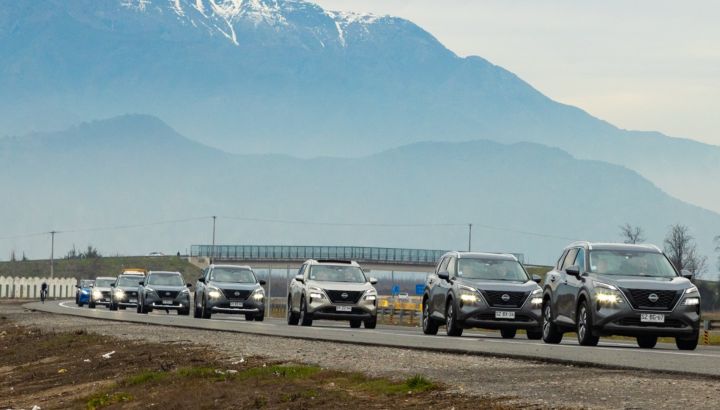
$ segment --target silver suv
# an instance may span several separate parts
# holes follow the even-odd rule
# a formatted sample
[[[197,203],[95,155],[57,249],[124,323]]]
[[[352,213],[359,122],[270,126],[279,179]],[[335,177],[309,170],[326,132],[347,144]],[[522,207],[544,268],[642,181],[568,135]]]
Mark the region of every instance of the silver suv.
[[[372,286],[377,283],[376,279],[367,277],[358,264],[353,261],[325,260],[308,260],[303,264],[295,278],[291,283],[287,303],[287,321],[289,325],[311,326],[314,319],[344,320],[349,321],[351,328],[359,328],[364,322],[365,328],[376,328],[378,291]]]
[[[541,339],[541,314],[542,290],[538,284],[541,280],[539,276],[530,277],[516,257],[511,254],[505,254],[458,252],[450,252],[442,256],[434,273],[428,274],[423,299],[423,314],[422,325],[424,334],[437,335],[439,325],[444,322],[448,336],[461,336],[464,329],[474,327],[493,329],[499,329],[503,338],[514,338],[518,329],[526,329],[528,339]]]
[[[89,308],[94,309],[98,305],[104,305],[109,306],[111,302],[111,296],[112,288],[111,286],[115,283],[116,279],[115,277],[97,277],[93,286],[90,299],[88,306]]]

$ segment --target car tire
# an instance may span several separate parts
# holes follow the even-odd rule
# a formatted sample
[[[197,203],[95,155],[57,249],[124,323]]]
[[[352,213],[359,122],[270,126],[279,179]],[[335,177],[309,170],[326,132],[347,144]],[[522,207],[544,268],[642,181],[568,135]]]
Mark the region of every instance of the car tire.
[[[182,309],[184,310],[179,310],[177,311],[179,316],[189,316],[189,309]]]
[[[364,321],[364,327],[367,329],[375,329],[377,324],[377,316],[374,316],[370,319],[368,319]]]
[[[516,336],[517,330],[518,329],[512,328],[501,328],[500,331],[502,338],[507,339],[512,339]]]
[[[260,314],[258,314],[254,316],[254,320],[257,322],[263,322],[265,317],[264,313]]]
[[[118,308],[121,310],[126,310],[126,306],[119,306]]]
[[[458,337],[462,336],[463,330],[461,323],[457,320],[457,313],[455,305],[454,300],[451,299],[447,304],[445,318],[446,316],[446,335],[453,337]]]
[[[301,298],[300,317],[300,325],[303,326],[312,326],[312,324],[313,320],[311,315],[307,312],[307,308],[305,300],[305,298]]]
[[[111,303],[109,306],[109,309],[112,311],[116,311],[118,310],[118,306],[115,305]]]
[[[528,340],[538,340],[542,339],[542,330],[527,330],[526,335]]]
[[[548,300],[543,307],[542,330],[542,338],[545,343],[552,344],[559,344],[562,340],[564,334],[558,330],[557,324],[553,323],[552,316],[552,309],[551,305]]]
[[[95,304],[90,302],[89,304],[88,302],[88,308],[93,309],[95,309],[96,305]]]
[[[292,307],[292,301],[289,297],[288,299],[287,312],[287,321],[288,325],[298,325],[300,315],[297,313],[293,312]]]
[[[204,299],[202,306],[202,310],[201,317],[204,319],[211,319],[212,314],[211,310],[207,308],[207,303]]]
[[[253,321],[255,318],[254,314],[245,314],[244,317],[245,315],[245,320],[248,321]]]
[[[360,328],[362,324],[362,321],[360,320],[350,320],[350,327],[353,328]]]
[[[640,348],[650,349],[655,347],[659,338],[656,336],[639,336],[636,338],[637,342],[637,343]]]
[[[439,326],[437,322],[430,316],[428,299],[423,302],[422,319],[422,325],[423,333],[427,335],[436,335],[438,332]]]
[[[697,334],[693,337],[689,338],[676,338],[676,345],[679,350],[695,350],[698,344],[699,338],[699,334]]]
[[[84,303],[83,302],[79,302],[78,305],[79,307],[83,307],[84,305]]]
[[[599,337],[592,334],[592,316],[587,301],[583,300],[578,308],[576,317],[577,331],[577,335],[578,341],[581,346],[596,346],[599,341]]]
[[[196,318],[201,318],[202,314],[202,308],[200,307],[198,307],[197,302],[198,299],[197,294],[195,294],[193,300],[194,301],[193,306],[193,316]]]

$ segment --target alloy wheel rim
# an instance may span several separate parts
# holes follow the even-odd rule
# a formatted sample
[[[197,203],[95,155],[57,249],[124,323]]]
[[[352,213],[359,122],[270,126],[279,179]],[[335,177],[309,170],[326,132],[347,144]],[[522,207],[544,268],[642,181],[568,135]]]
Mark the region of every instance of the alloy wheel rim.
[[[429,315],[428,310],[428,306],[429,305],[425,304],[423,310],[423,328],[426,329],[427,329],[428,323],[428,317]]]
[[[453,314],[454,314],[452,305],[451,304],[448,308],[448,312],[446,322],[448,330],[449,330],[452,328],[453,320]]]
[[[550,320],[550,307],[546,306],[544,311],[543,332],[544,336],[548,336],[549,334]]]
[[[587,313],[585,307],[581,307],[579,322],[578,334],[581,339],[584,339],[586,331],[586,317]]]

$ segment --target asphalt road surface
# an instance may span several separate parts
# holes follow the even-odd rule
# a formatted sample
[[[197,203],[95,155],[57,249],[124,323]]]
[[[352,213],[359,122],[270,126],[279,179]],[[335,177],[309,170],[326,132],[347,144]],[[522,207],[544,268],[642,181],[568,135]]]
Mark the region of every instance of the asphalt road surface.
[[[92,309],[76,306],[72,300],[29,303],[23,306],[27,308],[45,312],[79,316],[89,318],[169,326],[184,328],[246,333],[261,335],[391,347],[396,347],[452,353],[527,359],[569,364],[624,369],[639,369],[720,377],[720,346],[700,346],[694,351],[678,351],[674,344],[659,344],[653,349],[640,349],[635,343],[602,338],[598,347],[580,347],[573,335],[567,335],[560,345],[545,344],[541,341],[530,341],[521,336],[511,340],[502,339],[499,334],[468,331],[460,338],[445,337],[442,328],[438,336],[427,336],[418,328],[382,325],[373,330],[363,329],[351,329],[346,322],[316,321],[312,327],[288,326],[284,320],[268,318],[263,322],[247,322],[242,315],[213,314],[213,319],[197,319],[191,316],[179,316],[174,312],[155,311],[147,315],[138,314],[133,310],[108,311],[104,306]]]

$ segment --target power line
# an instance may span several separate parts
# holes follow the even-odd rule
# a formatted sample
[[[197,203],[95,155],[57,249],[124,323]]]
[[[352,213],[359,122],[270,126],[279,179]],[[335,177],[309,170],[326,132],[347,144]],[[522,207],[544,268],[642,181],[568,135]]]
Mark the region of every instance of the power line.
[[[218,216],[218,218],[251,222],[271,223],[282,224],[306,225],[325,226],[352,227],[435,227],[463,227],[468,225],[466,224],[450,223],[422,223],[408,224],[386,223],[355,223],[329,222],[293,220],[259,218],[226,216]]]

